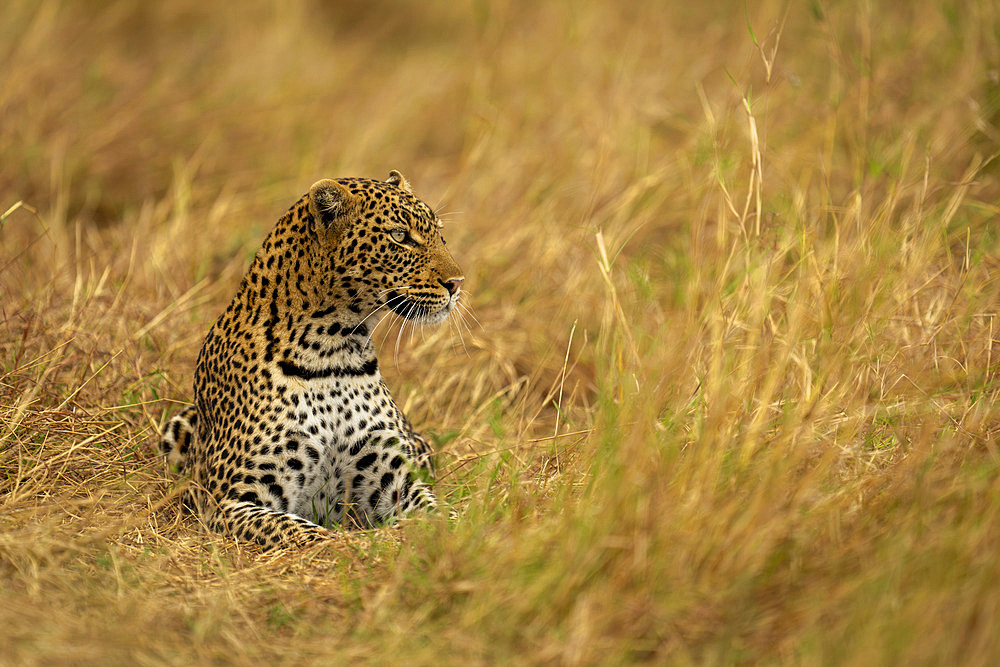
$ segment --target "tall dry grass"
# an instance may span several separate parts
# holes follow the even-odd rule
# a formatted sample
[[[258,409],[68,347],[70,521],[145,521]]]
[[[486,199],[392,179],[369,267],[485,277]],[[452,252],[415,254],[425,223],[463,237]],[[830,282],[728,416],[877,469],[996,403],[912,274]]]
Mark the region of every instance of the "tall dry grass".
[[[7,0],[0,26],[0,407],[0,663],[100,662],[403,661],[410,663],[994,663],[1000,655],[1000,469],[998,465],[1000,334],[1000,236],[996,155],[1000,140],[1000,11],[989,2],[838,3],[671,6],[661,2],[283,3],[80,3]],[[381,333],[382,367],[400,403],[439,447],[439,492],[462,518],[431,517],[372,532],[344,532],[336,549],[267,553],[205,533],[178,506],[153,445],[164,419],[189,399],[197,347],[271,224],[317,177],[384,174],[402,169],[425,199],[448,212],[446,234],[466,273],[477,320],[433,330]]]

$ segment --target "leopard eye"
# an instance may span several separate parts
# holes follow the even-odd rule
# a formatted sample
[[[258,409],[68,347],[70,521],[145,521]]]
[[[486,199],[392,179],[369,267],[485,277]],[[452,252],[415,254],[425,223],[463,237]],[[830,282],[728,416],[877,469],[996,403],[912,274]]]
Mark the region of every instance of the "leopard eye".
[[[402,230],[397,229],[390,231],[390,236],[392,240],[398,243],[402,244],[407,237],[407,233]]]

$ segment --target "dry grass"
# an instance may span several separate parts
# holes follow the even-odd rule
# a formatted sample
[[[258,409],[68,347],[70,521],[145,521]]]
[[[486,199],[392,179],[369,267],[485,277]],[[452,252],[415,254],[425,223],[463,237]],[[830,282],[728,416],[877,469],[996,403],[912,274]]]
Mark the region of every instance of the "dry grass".
[[[662,2],[284,3],[72,3],[7,0],[0,32],[0,358],[0,662],[205,662],[390,660],[411,663],[713,663],[994,664],[1000,657],[1000,380],[1000,236],[996,155],[1000,142],[1000,10],[988,2],[752,4],[746,14],[727,3],[668,10]],[[386,530],[346,533],[332,551],[265,553],[202,532],[177,506],[153,444],[166,417],[188,400],[196,349],[270,225],[317,177],[383,174],[401,168],[424,198],[447,209],[450,246],[465,267],[478,323],[402,335],[387,330],[381,358],[389,383],[416,423],[439,442],[440,493],[464,513],[457,522],[431,517]]]

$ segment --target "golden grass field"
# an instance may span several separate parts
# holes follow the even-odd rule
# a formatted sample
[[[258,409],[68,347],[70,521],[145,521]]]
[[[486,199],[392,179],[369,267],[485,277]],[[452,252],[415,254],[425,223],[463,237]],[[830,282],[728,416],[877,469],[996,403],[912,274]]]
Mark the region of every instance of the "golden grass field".
[[[526,2],[116,2],[5,0],[0,25],[0,664],[380,663],[393,664],[996,664],[1000,659],[1000,170],[1000,5],[982,0],[891,2]],[[192,398],[192,371],[201,340],[230,298],[260,241],[285,209],[321,177],[386,175],[400,168],[427,202],[444,210],[449,247],[464,268],[474,317],[435,329],[377,331],[383,372],[401,405],[438,447],[438,494],[461,515],[417,517],[389,529],[343,532],[335,548],[267,552],[205,532],[180,507],[155,445],[164,421]]]

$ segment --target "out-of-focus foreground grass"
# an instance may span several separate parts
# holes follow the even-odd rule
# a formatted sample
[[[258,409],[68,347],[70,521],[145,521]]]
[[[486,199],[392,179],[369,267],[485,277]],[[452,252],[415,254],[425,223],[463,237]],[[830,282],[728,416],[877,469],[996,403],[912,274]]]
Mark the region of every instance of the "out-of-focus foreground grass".
[[[410,663],[597,662],[994,663],[1000,658],[1000,381],[1000,234],[996,153],[1000,143],[1000,7],[989,1],[739,3],[487,2],[210,3],[197,1],[93,3],[5,0],[0,33],[0,662],[200,662],[400,660]],[[401,405],[438,444],[439,492],[462,518],[428,517],[373,532],[345,532],[337,549],[267,553],[202,532],[178,507],[154,447],[159,427],[191,394],[191,374],[201,338],[234,291],[248,260],[280,213],[320,176],[384,176],[403,170],[423,198],[446,211],[448,244],[465,268],[476,320],[435,330],[379,332],[384,372]]]

